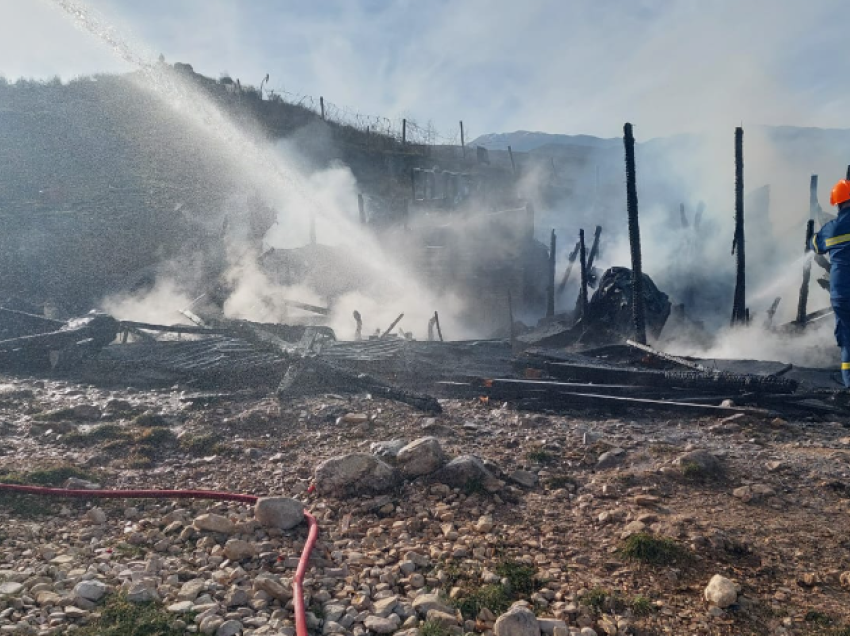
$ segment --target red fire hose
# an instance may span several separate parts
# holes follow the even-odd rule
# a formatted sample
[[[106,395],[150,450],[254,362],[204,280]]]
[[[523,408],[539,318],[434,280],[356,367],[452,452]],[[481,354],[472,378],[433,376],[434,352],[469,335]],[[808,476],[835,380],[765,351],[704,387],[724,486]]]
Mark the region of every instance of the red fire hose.
[[[73,498],[184,499],[188,498],[227,501],[235,501],[254,505],[260,497],[244,494],[238,494],[216,491],[190,490],[75,490],[0,483],[0,491],[7,491],[25,494]],[[297,636],[308,636],[303,590],[303,582],[310,556],[318,537],[319,528],[315,517],[305,509],[304,514],[308,524],[308,537],[302,552],[293,582],[293,600]]]

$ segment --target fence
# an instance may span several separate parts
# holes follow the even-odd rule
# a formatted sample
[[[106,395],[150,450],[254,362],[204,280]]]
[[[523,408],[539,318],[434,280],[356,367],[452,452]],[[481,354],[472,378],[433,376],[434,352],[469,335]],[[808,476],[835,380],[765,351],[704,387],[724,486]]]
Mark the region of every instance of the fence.
[[[267,101],[276,101],[307,109],[328,122],[352,129],[361,135],[372,135],[380,137],[400,145],[423,148],[438,146],[461,146],[461,133],[459,128],[452,134],[441,134],[430,121],[424,126],[408,118],[399,118],[391,119],[386,117],[364,114],[328,101],[321,97],[317,98],[281,90],[264,90]]]

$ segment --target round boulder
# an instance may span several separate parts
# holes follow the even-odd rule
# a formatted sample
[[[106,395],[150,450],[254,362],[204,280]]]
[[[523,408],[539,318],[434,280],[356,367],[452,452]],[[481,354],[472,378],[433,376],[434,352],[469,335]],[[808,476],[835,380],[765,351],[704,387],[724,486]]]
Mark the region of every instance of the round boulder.
[[[710,581],[704,592],[705,599],[710,603],[722,609],[727,608],[737,602],[739,587],[729,579],[717,574]]]
[[[496,636],[541,636],[541,631],[536,616],[531,610],[524,606],[520,605],[515,605],[497,619],[495,623],[494,630]]]
[[[319,464],[315,471],[315,480],[316,490],[323,495],[341,496],[349,494],[380,493],[392,489],[399,481],[399,474],[394,468],[372,455],[363,453],[355,453],[347,455],[332,457]]]
[[[304,505],[297,500],[287,497],[262,497],[255,503],[254,514],[258,523],[265,527],[287,530],[297,526],[304,518]]]
[[[397,466],[406,477],[415,477],[432,473],[442,467],[445,463],[445,457],[439,442],[435,437],[422,437],[403,447],[398,453],[396,457]]]

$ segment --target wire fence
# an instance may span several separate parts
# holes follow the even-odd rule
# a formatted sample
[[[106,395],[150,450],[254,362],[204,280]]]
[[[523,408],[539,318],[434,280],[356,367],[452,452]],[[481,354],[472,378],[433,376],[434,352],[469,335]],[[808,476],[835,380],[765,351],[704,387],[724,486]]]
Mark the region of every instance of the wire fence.
[[[345,106],[339,105],[324,99],[282,90],[263,90],[265,100],[277,101],[307,109],[328,122],[352,129],[363,135],[382,137],[393,142],[413,147],[461,146],[460,126],[452,133],[448,134],[438,131],[432,122],[423,125],[408,118],[392,118],[361,113]]]

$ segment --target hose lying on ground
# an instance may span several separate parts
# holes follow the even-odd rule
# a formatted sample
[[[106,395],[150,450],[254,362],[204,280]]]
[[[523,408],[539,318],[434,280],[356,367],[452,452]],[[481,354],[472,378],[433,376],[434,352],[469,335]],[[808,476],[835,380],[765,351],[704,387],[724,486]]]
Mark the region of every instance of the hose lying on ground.
[[[0,492],[10,492],[33,495],[72,498],[179,499],[201,499],[225,501],[234,501],[243,503],[254,504],[259,500],[258,496],[215,491],[193,490],[76,490],[0,483]],[[302,552],[293,582],[293,600],[297,636],[308,636],[306,621],[306,613],[303,594],[303,582],[310,556],[318,537],[318,525],[314,516],[305,509],[304,515],[308,525],[308,537]]]

